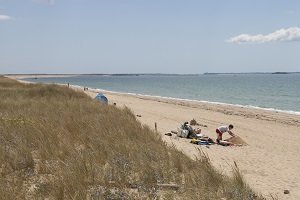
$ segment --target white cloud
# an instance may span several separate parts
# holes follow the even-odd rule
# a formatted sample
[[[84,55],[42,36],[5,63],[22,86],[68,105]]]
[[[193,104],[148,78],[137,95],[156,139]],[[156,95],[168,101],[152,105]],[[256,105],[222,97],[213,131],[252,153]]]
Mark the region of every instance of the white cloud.
[[[227,42],[234,43],[239,43],[237,44],[246,43],[257,43],[276,42],[285,42],[296,41],[300,41],[300,28],[298,27],[292,27],[285,29],[281,29],[265,35],[261,34],[254,35],[244,34],[239,35],[231,38],[227,40]]]
[[[0,21],[4,21],[12,19],[13,18],[7,15],[0,15]]]
[[[55,3],[55,0],[31,0],[37,3],[41,3],[45,4],[52,5]]]

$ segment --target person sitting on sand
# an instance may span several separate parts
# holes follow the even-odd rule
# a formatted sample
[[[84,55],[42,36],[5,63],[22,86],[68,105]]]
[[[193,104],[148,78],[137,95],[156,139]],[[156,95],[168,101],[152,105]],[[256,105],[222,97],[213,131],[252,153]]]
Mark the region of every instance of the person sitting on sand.
[[[217,141],[218,144],[222,144],[223,140],[222,142],[222,137],[223,133],[228,132],[233,138],[235,135],[231,130],[233,129],[233,125],[231,124],[228,126],[220,126],[220,127],[216,129],[217,137],[216,141]]]
[[[197,134],[200,134],[201,133],[201,129],[197,128],[199,129],[193,129],[191,125],[187,122],[185,122],[181,125],[181,129],[183,130],[187,130],[188,132],[187,136],[186,137],[191,139],[194,138],[198,138]]]

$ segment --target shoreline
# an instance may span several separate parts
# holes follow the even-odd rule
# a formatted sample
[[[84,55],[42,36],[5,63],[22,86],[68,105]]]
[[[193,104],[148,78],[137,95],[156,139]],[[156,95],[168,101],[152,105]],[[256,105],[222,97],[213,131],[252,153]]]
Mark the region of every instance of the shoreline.
[[[148,95],[134,93],[130,93],[111,91],[98,88],[88,88],[89,90],[85,92],[99,93],[99,92],[121,96],[128,96],[141,99],[148,100],[157,101],[155,102],[171,103],[175,105],[187,106],[189,107],[191,106],[195,108],[197,107],[202,109],[211,110],[222,113],[230,115],[242,116],[246,116],[245,112],[251,113],[251,115],[247,115],[247,117],[257,118],[263,120],[280,122],[285,124],[298,125],[300,126],[300,112],[298,114],[286,112],[267,108],[266,109],[258,107],[240,105],[236,104],[231,104],[215,102],[203,101],[177,98]],[[70,87],[74,87],[77,89],[83,90],[84,86],[74,85],[70,85]],[[279,118],[285,117],[289,117],[288,121],[285,120],[283,121],[275,117],[276,115],[280,115]],[[59,85],[64,85],[63,83]]]
[[[300,127],[300,116],[290,114],[243,107],[196,102],[184,101],[139,95],[125,94],[90,88],[88,91],[84,91],[82,86],[69,86],[78,91],[84,92],[92,98],[96,96],[97,92],[103,92],[108,97],[110,104],[114,103],[121,108],[125,106],[131,109],[133,113],[137,116],[137,120],[153,129],[156,122],[158,131],[161,135],[162,139],[169,145],[175,147],[193,159],[199,156],[198,148],[208,155],[213,166],[218,170],[226,174],[231,174],[233,163],[236,162],[247,183],[253,188],[267,197],[271,199],[270,194],[274,196],[278,196],[278,199],[300,199],[300,177],[294,175],[299,174],[298,170],[300,166],[300,157],[298,153],[300,149],[298,142],[300,138],[298,131]],[[163,134],[175,130],[185,121],[189,121],[193,118],[202,125],[207,125],[200,127],[205,135],[215,139],[216,135],[215,130],[219,125],[233,123],[235,127],[232,131],[247,142],[249,146],[239,147],[225,147],[217,145],[211,145],[208,149],[201,145],[192,145],[188,139],[179,138],[175,135],[169,136]],[[287,195],[282,194],[284,189],[288,189],[291,193]],[[224,139],[229,135],[224,134]]]
[[[253,109],[271,112],[279,113],[283,113],[293,115],[300,115],[300,111],[280,110],[281,109],[271,108],[266,108],[250,105],[246,105],[227,103],[219,102],[200,100],[188,99],[172,97],[159,96],[155,95],[151,95],[135,93],[130,93],[122,92],[107,90],[99,88],[90,88],[88,89],[98,90],[104,92],[119,94],[126,95],[132,95],[132,96],[148,98],[155,99],[161,99],[175,101],[180,101],[190,103],[188,102],[194,103],[205,104],[209,104],[219,106],[230,106],[240,108]],[[75,85],[78,87],[82,87],[84,86]]]
[[[240,108],[251,109],[259,110],[277,113],[281,113],[300,116],[300,111],[286,110],[274,108],[266,107],[266,108],[253,105],[248,105],[236,104],[230,103],[218,102],[203,100],[188,99],[175,97],[168,97],[164,96],[152,95],[143,94],[126,92],[114,91],[104,89],[100,88],[96,88],[88,87],[90,89],[94,90],[98,90],[102,92],[115,93],[115,94],[130,95],[147,98],[154,98],[168,100],[175,101],[190,102],[195,103],[208,104],[220,106],[227,106]],[[7,76],[5,77],[10,77],[17,80],[20,80],[28,78],[36,78],[34,77],[40,78],[44,78],[63,77],[67,77],[80,76],[78,75],[40,75],[36,76],[32,75],[28,75],[24,76],[23,75],[19,76]],[[76,85],[72,85],[74,86],[83,88],[85,86]],[[59,83],[53,83],[56,84],[61,84]],[[33,83],[35,82],[30,82]],[[46,84],[48,83],[43,83]]]

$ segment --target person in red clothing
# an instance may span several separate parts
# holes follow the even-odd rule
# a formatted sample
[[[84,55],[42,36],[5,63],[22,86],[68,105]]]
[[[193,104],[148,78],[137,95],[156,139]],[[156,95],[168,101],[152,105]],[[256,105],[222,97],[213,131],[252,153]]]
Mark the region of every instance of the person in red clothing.
[[[223,133],[227,132],[232,136],[234,137],[235,135],[231,130],[233,129],[233,125],[231,124],[227,126],[224,126],[226,125],[220,126],[220,127],[216,129],[217,137],[216,141],[217,141],[218,144],[221,144],[222,140],[222,137]]]

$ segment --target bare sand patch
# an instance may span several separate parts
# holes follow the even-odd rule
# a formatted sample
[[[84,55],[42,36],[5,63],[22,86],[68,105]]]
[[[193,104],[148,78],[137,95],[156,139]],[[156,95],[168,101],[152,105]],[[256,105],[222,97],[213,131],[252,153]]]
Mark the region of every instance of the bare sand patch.
[[[236,137],[232,137],[225,140],[229,142],[230,142],[236,145],[244,146],[249,145],[239,136],[234,136]]]

